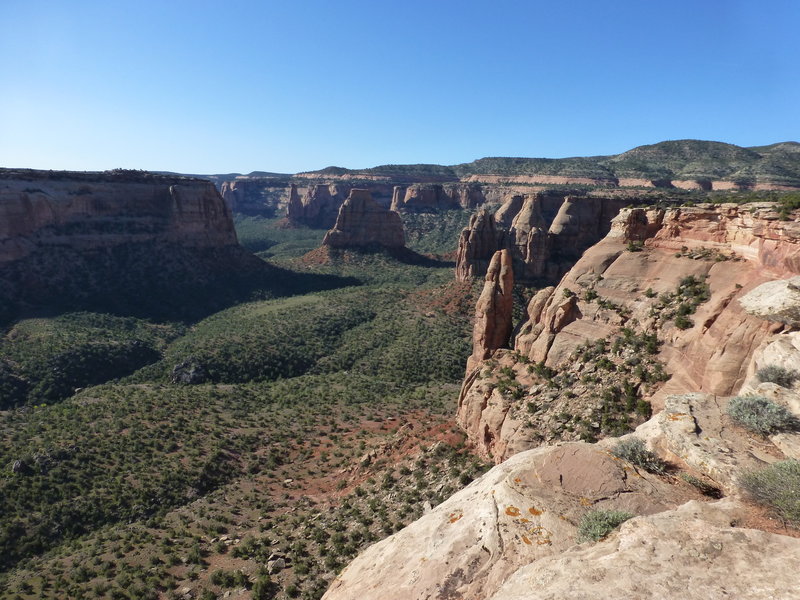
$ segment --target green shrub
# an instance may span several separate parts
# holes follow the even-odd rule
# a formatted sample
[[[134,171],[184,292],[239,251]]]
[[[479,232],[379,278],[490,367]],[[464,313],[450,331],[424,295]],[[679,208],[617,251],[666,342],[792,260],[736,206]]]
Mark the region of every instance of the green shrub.
[[[578,542],[593,541],[598,541],[604,538],[620,525],[634,516],[633,514],[623,511],[607,510],[596,510],[585,513],[579,522],[577,540]]]
[[[694,487],[704,495],[714,498],[721,498],[722,494],[720,489],[688,473],[680,473],[680,478]]]
[[[613,455],[629,462],[644,469],[649,472],[659,474],[664,474],[666,466],[665,463],[652,452],[647,450],[642,440],[634,437],[631,437],[618,442],[611,451]]]
[[[762,469],[745,473],[740,479],[740,484],[744,489],[754,500],[771,508],[781,518],[795,525],[800,525],[800,461],[792,459],[774,463]]]
[[[644,246],[642,241],[635,240],[629,242],[626,249],[630,252],[638,252],[642,251]]]
[[[770,382],[786,388],[791,387],[794,381],[800,378],[800,373],[792,369],[788,369],[778,365],[769,365],[756,371],[756,376],[760,382]]]
[[[762,396],[749,395],[751,396],[738,396],[731,399],[727,408],[728,414],[735,423],[758,434],[765,435],[782,430],[794,428],[796,420],[786,407],[777,404]]]

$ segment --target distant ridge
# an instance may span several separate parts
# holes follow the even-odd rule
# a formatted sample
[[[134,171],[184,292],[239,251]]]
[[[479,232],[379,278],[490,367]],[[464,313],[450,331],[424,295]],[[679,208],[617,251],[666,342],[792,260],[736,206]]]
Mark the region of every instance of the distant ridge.
[[[800,142],[789,141],[747,148],[721,142],[686,139],[666,141],[637,147],[617,155],[561,158],[487,157],[470,162],[449,166],[431,164],[387,165],[355,170],[332,166],[321,170],[301,173],[296,177],[311,178],[338,177],[352,179],[382,178],[391,180],[416,179],[435,181],[480,181],[486,178],[525,177],[542,179],[541,183],[548,183],[547,179],[566,179],[580,183],[608,185],[669,185],[675,181],[677,187],[697,187],[711,189],[711,182],[728,183],[737,188],[800,188]]]

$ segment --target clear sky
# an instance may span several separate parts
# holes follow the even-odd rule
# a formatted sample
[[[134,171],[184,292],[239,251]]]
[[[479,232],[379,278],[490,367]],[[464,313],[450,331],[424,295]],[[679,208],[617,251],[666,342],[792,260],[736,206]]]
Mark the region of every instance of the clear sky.
[[[0,0],[0,166],[89,170],[123,167],[198,173],[269,171],[294,172],[334,165],[357,168],[389,163],[462,163],[486,156],[561,157],[619,153],[638,145],[683,138],[718,140],[745,146],[800,139],[800,0],[491,0],[315,1],[293,0]]]

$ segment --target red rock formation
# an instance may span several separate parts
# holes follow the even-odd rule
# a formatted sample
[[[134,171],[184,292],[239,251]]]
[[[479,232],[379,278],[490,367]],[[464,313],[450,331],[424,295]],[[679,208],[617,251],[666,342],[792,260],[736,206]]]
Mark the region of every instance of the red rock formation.
[[[348,248],[378,245],[390,248],[403,248],[405,243],[402,220],[396,212],[385,209],[373,201],[371,195],[368,190],[354,188],[340,208],[334,227],[326,234],[322,245],[338,248]]]
[[[334,225],[340,208],[345,199],[352,189],[350,185],[335,183],[337,184],[317,184],[309,186],[305,194],[300,199],[296,186],[292,185],[291,196],[287,208],[287,216],[290,222],[301,224],[314,228],[329,228]]]
[[[521,327],[513,347],[531,360],[561,370],[570,368],[570,356],[577,347],[604,338],[612,341],[626,327],[656,333],[663,344],[657,357],[672,377],[651,400],[656,409],[669,393],[703,392],[721,395],[731,395],[745,383],[753,351],[783,325],[746,314],[738,301],[746,292],[767,281],[786,278],[800,273],[800,221],[781,221],[772,204],[730,205],[659,210],[625,209],[616,217],[606,238],[587,250],[557,286],[541,290],[528,305],[528,322]],[[536,440],[528,440],[519,420],[511,419],[506,400],[485,396],[493,391],[485,383],[469,379],[474,371],[469,371],[459,404],[459,421],[482,450],[500,461],[511,453],[536,445]],[[661,319],[661,296],[675,293],[681,281],[690,276],[708,283],[711,297],[698,305],[687,327],[679,328],[672,319]],[[643,242],[641,251],[631,251],[630,242]]]
[[[220,188],[220,193],[230,210],[234,212],[264,214],[272,216],[277,212],[285,209],[291,194],[291,188],[287,186],[287,181],[275,178],[248,178],[243,177],[230,181],[222,181]]]
[[[155,242],[176,243],[191,247],[224,247],[238,244],[230,211],[211,182],[203,180],[136,175],[127,180],[100,173],[88,174],[82,173],[25,171],[17,175],[13,172],[4,172],[0,182],[0,264],[22,258],[41,247],[68,244],[72,249],[109,247],[125,243]]]
[[[487,221],[492,218],[485,214],[477,216],[462,233],[457,253],[456,278],[462,281],[485,273],[488,258],[494,251],[505,248],[511,250],[516,278],[521,281],[532,281],[543,278],[555,280],[570,268],[585,249],[603,237],[609,231],[611,220],[629,200],[622,198],[576,197],[552,192],[541,192],[531,195],[511,195],[495,214],[492,226]]]
[[[485,210],[481,209],[470,218],[469,226],[462,231],[459,241],[456,264],[456,279],[460,281],[466,281],[486,273],[491,259],[501,246],[499,235],[497,230],[495,218]]]
[[[399,186],[394,187],[391,210],[432,211],[463,208],[473,208],[482,204],[486,201],[481,186],[462,184],[416,184],[405,187]]]
[[[130,314],[145,311],[149,314],[189,311],[235,298],[237,286],[247,287],[247,279],[262,281],[272,269],[238,245],[230,211],[211,181],[127,171],[84,173],[0,170],[0,321],[13,317],[19,309],[118,310]]]
[[[512,328],[512,316],[514,276],[511,261],[511,255],[507,249],[495,253],[488,267],[483,290],[477,302],[473,335],[473,354],[468,358],[467,371],[471,371],[481,361],[489,358],[496,349],[508,346]]]

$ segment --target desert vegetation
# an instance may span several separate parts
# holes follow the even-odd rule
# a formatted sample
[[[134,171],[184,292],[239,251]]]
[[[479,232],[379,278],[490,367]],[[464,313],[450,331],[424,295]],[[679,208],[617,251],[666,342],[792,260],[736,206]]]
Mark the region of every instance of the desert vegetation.
[[[577,542],[600,541],[606,537],[624,522],[634,517],[630,512],[598,509],[585,513],[582,517],[578,525]]]
[[[254,218],[243,223],[244,239],[255,245],[270,237],[263,250],[299,281],[336,281],[350,286],[277,297],[269,290],[199,320],[121,316],[100,312],[68,313],[13,322],[0,339],[0,386],[5,410],[0,415],[0,586],[10,598],[146,598],[183,596],[188,587],[194,597],[212,598],[243,587],[255,598],[319,598],[335,574],[363,547],[391,534],[477,477],[487,467],[465,451],[463,436],[451,423],[464,362],[469,352],[470,315],[475,303],[471,287],[453,283],[447,264],[407,265],[382,252],[342,253],[331,263],[302,262],[297,255],[318,233],[281,234],[280,229],[263,229]],[[174,367],[187,362],[203,367],[203,384],[172,383]]]

